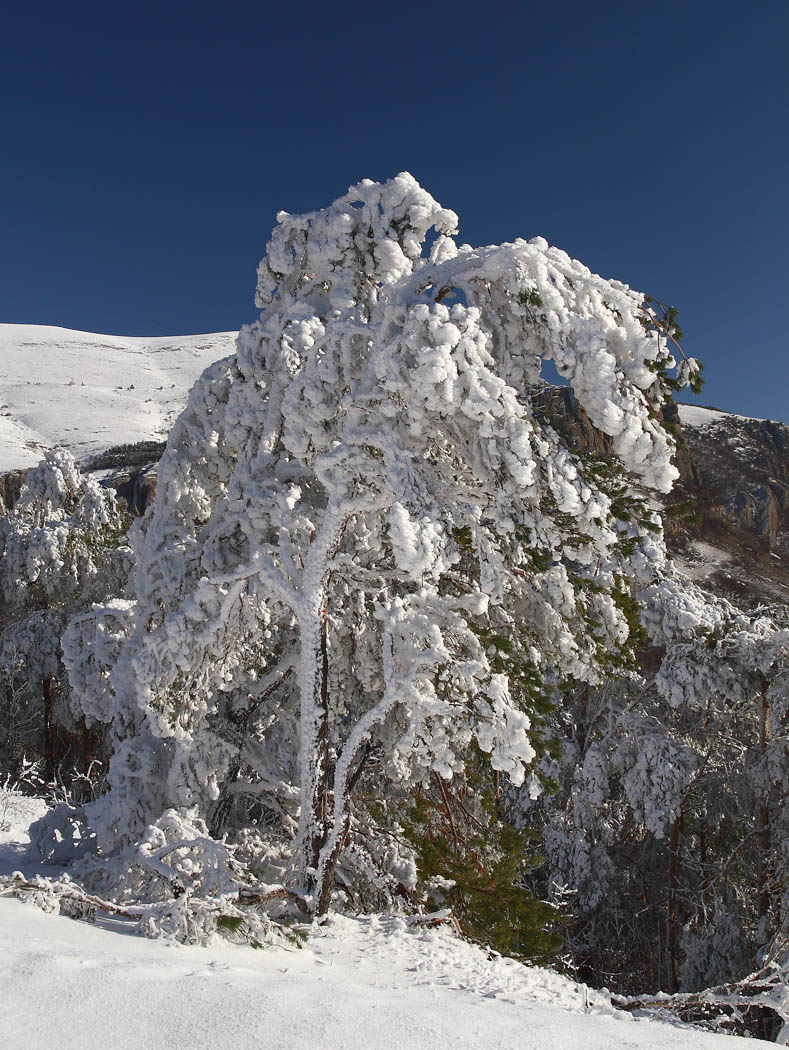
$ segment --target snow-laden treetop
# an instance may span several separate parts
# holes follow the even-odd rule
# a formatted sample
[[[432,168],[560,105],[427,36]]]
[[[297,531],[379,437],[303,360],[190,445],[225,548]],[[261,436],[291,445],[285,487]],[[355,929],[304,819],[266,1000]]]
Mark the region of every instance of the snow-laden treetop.
[[[361,309],[368,325],[378,317],[383,331],[406,324],[409,348],[421,347],[414,386],[424,386],[423,404],[430,409],[480,418],[479,404],[494,393],[508,415],[508,385],[515,397],[540,377],[540,358],[553,360],[596,426],[614,439],[614,448],[629,468],[654,487],[666,491],[678,474],[670,464],[671,445],[654,416],[655,402],[661,400],[657,374],[674,366],[665,340],[651,323],[645,296],[616,281],[604,280],[540,237],[476,249],[454,242],[459,217],[441,206],[406,172],[381,185],[366,179],[323,211],[297,216],[282,212],[259,269],[256,301],[274,321],[287,314],[295,327],[308,316],[320,318],[321,329],[303,333],[312,343],[328,341],[349,312]],[[499,382],[477,389],[462,349],[472,341],[477,342]],[[454,291],[463,302],[448,309],[440,301]],[[438,233],[427,258],[423,253],[429,230]]]

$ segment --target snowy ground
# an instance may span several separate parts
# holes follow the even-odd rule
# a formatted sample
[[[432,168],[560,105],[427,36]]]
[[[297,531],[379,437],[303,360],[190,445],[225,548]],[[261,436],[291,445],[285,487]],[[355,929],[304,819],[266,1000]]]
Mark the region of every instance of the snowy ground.
[[[166,338],[139,338],[99,335],[37,325],[0,324],[0,472],[38,464],[44,449],[61,443],[78,458],[123,443],[145,440],[164,440],[174,419],[186,403],[188,392],[198,376],[210,363],[233,352],[236,333],[224,333]]]
[[[697,539],[692,539],[688,545],[688,549],[681,554],[674,554],[673,559],[675,566],[692,580],[703,585],[714,572],[726,571],[725,566],[732,566],[733,558],[732,554],[704,541]]]
[[[720,420],[726,419],[729,414],[719,410],[709,409],[695,405],[679,404],[678,407],[681,423],[686,426],[697,426],[695,427],[707,426]]]
[[[270,947],[260,951],[240,947],[191,948],[135,937],[123,923],[108,920],[97,926],[45,913],[31,905],[0,898],[0,1046],[5,1050],[80,1050],[91,1047],[119,1050],[258,1050],[432,1050],[437,1047],[459,1050],[636,1050],[723,1050],[768,1044],[695,1031],[614,1011],[605,997],[547,971],[495,958],[441,930],[410,931],[403,920],[334,918],[301,948]],[[0,875],[19,868],[29,874],[44,871],[29,854],[26,827],[41,811],[37,800],[10,799],[0,793]]]
[[[736,414],[719,410],[706,408],[696,405],[678,404],[680,420],[684,426],[705,427],[722,420],[733,419],[745,421],[750,421],[756,418]]]

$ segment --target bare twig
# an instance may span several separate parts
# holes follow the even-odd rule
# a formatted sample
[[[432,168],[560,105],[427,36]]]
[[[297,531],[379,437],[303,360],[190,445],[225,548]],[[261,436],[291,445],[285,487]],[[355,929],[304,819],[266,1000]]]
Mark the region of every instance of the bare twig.
[[[456,917],[449,911],[443,911],[419,915],[413,915],[408,917],[407,921],[409,926],[420,926],[432,928],[447,924],[452,925],[455,930],[460,936],[464,936],[462,929]]]
[[[85,904],[104,912],[126,918],[138,920],[145,913],[143,908],[128,910],[78,889],[77,887],[59,887],[51,887],[58,898],[70,900]],[[11,878],[0,885],[0,896],[16,894],[19,890],[24,890],[36,892],[45,892],[49,887],[43,886],[18,878]]]
[[[286,900],[295,904],[302,913],[308,915],[310,914],[310,908],[305,899],[295,892],[282,887],[260,893],[241,886],[238,891],[238,904],[247,904],[263,905],[278,900]]]

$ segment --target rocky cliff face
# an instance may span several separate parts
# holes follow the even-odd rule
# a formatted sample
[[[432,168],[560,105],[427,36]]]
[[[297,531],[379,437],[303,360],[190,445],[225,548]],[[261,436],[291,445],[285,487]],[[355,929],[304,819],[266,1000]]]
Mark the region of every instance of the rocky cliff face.
[[[694,406],[680,406],[674,421],[680,446],[677,462],[681,476],[666,505],[679,507],[685,499],[693,502],[691,516],[667,517],[667,534],[680,569],[731,599],[749,605],[789,601],[789,427],[773,421],[752,419]]]
[[[679,568],[697,581],[745,606],[789,601],[789,427],[777,422],[746,418],[716,410],[670,404],[664,408],[664,420],[674,432],[678,445],[675,462],[681,475],[672,493],[662,501],[668,545]],[[593,426],[568,387],[545,387],[535,396],[538,404],[574,448],[602,455],[612,452],[609,438]]]
[[[789,602],[789,426],[769,420],[752,419],[688,405],[680,405],[677,421],[680,447],[678,462],[682,477],[666,503],[676,506],[684,500],[692,501],[693,512],[690,518],[667,519],[668,538],[679,567],[700,582],[746,606]]]
[[[727,518],[744,529],[764,539],[769,549],[789,553],[789,427],[773,421],[749,419],[733,415],[697,409],[689,415],[683,427],[685,442],[698,471],[698,483],[718,494],[724,504]]]
[[[165,442],[144,441],[133,444],[116,446],[93,458],[85,469],[92,471],[101,471],[108,472],[106,482],[114,488],[119,498],[124,501],[130,513],[135,516],[141,516],[154,497],[156,484],[158,462],[164,452]]]
[[[26,470],[22,469],[8,472],[0,474],[0,515],[5,514],[14,504],[18,498],[26,475]]]

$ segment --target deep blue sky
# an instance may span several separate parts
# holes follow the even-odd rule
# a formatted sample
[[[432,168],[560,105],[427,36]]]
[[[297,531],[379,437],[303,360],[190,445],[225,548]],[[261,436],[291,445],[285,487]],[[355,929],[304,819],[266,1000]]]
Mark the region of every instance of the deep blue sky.
[[[60,3],[6,5],[0,29],[0,319],[131,335],[190,333],[234,329],[251,318],[255,270],[278,209],[296,212],[322,207],[364,176],[380,180],[409,169],[435,197],[461,215],[461,238],[475,245],[540,234],[599,271],[679,306],[687,351],[706,362],[708,382],[699,402],[789,422],[787,331],[789,271],[789,4],[776,0],[745,6],[740,2],[558,2],[452,3],[240,2]]]

